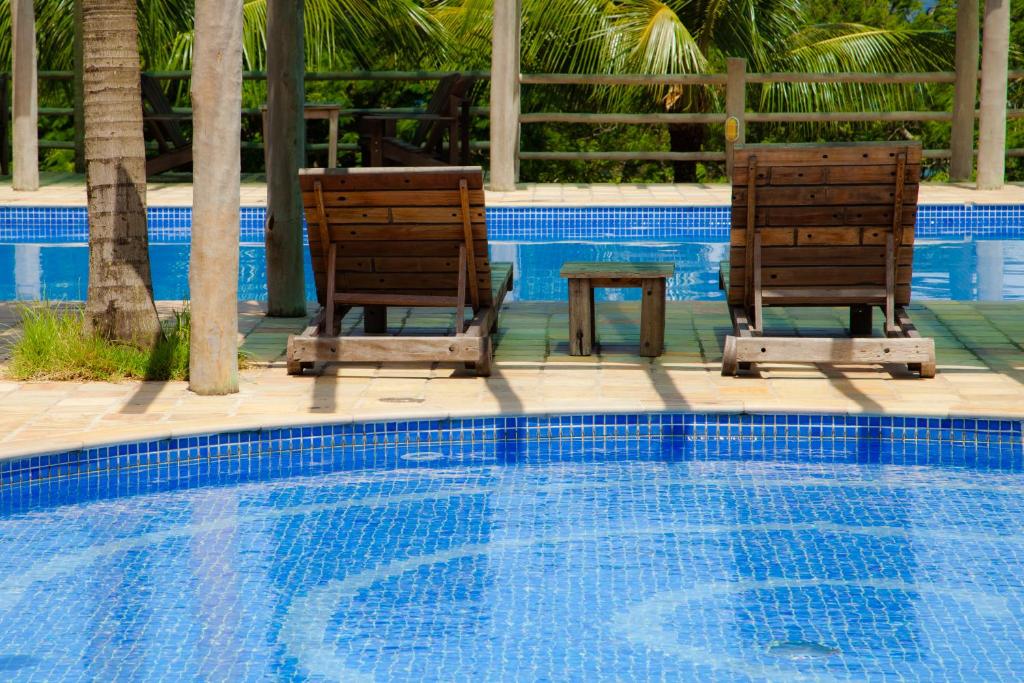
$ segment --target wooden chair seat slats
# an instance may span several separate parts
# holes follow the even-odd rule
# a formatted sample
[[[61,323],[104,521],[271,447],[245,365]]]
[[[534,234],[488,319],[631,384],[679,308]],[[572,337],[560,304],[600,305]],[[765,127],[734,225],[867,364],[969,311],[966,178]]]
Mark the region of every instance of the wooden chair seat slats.
[[[422,360],[431,348],[435,353],[433,360],[467,362],[481,374],[489,373],[492,347],[490,336],[501,304],[512,285],[512,264],[493,264],[489,261],[482,172],[479,167],[303,169],[300,178],[308,228],[309,246],[318,297],[324,309],[322,317],[289,347],[289,370],[297,372],[313,360],[336,361],[354,360],[379,362],[414,357]],[[387,337],[370,346],[356,337],[337,337],[335,329],[341,313],[351,307],[364,307],[364,329],[369,335],[386,333],[386,307],[440,307],[456,309],[455,337]],[[463,312],[468,306],[473,317],[466,323]],[[471,337],[454,345],[452,338]],[[333,345],[321,341],[333,338]],[[386,346],[388,353],[377,353]]]
[[[776,361],[783,357],[796,362],[803,347],[810,362],[821,362],[828,344],[804,339],[802,344],[775,337],[763,337],[762,307],[767,306],[851,306],[851,330],[863,335],[871,332],[871,306],[883,308],[888,351],[875,349],[876,342],[865,339],[836,352],[835,363],[878,357],[909,363],[924,376],[934,375],[934,355],[930,362],[919,363],[920,350],[932,343],[916,334],[903,307],[910,303],[915,222],[921,169],[921,147],[916,142],[783,145],[744,145],[735,147],[729,261],[719,277],[733,317],[735,336],[760,338],[761,346],[728,340],[722,373],[730,374],[755,362]],[[902,347],[893,340],[914,336],[913,353],[904,357],[895,351]]]

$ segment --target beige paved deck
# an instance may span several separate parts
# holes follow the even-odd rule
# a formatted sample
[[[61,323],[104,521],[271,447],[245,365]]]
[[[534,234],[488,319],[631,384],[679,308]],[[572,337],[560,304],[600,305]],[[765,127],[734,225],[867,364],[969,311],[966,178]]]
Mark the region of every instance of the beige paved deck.
[[[201,397],[191,394],[184,383],[123,382],[119,384],[0,381],[0,457],[105,442],[275,424],[395,417],[601,411],[809,411],[1024,417],[1024,302],[1002,303],[933,302],[911,308],[919,328],[937,341],[939,374],[933,381],[910,378],[898,367],[777,366],[763,369],[759,377],[723,378],[719,373],[721,341],[729,326],[725,305],[714,302],[669,302],[665,355],[651,362],[636,355],[639,308],[635,303],[598,304],[601,353],[587,359],[567,356],[567,316],[564,303],[515,303],[507,306],[502,316],[495,374],[486,380],[440,365],[329,366],[314,376],[288,377],[279,359],[288,334],[299,329],[304,320],[264,319],[257,304],[242,304],[241,326],[246,351],[260,364],[242,373],[240,394],[224,397]],[[842,325],[844,313],[838,310],[793,309],[788,316],[773,311],[772,329],[812,333],[818,328]],[[450,317],[394,311],[390,323],[392,328],[448,324]],[[13,306],[0,304],[0,322],[12,320]],[[353,326],[359,321],[352,315],[345,320]]]
[[[717,205],[728,205],[730,190],[728,184],[603,184],[593,185],[571,184],[525,184],[514,192],[487,192],[488,206],[594,206]],[[7,183],[0,185],[0,204],[31,206],[84,206],[86,202],[85,186],[81,176],[55,174],[42,177],[42,187],[37,192],[15,192]],[[925,183],[921,185],[920,202],[928,204],[1003,203],[1024,203],[1024,183],[1011,184],[998,191],[978,191],[968,184],[945,184]],[[185,183],[151,183],[147,189],[149,206],[192,206],[192,185]],[[266,187],[261,181],[246,180],[242,183],[240,198],[242,204],[248,206],[262,206],[266,204]]]

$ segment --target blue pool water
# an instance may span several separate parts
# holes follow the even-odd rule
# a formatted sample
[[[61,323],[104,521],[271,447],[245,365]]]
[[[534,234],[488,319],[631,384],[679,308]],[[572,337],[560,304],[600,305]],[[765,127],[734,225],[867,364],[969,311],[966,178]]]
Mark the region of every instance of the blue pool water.
[[[1019,427],[1008,442],[950,445],[885,439],[753,438],[715,438],[639,437],[623,424],[604,438],[422,442],[360,448],[321,448],[242,459],[228,457],[206,468],[162,466],[119,476],[67,479],[47,489],[0,489],[0,678],[20,681],[99,680],[579,681],[658,680],[731,681],[1019,681],[1024,671],[1024,470]]]
[[[673,299],[722,299],[717,280],[718,263],[728,254],[725,241],[651,242],[598,241],[594,242],[496,242],[491,245],[492,260],[514,262],[517,277],[511,300],[567,300],[567,283],[557,275],[564,261],[650,260],[675,262],[676,271],[668,286],[668,296]],[[989,300],[1024,300],[1024,239],[999,240],[921,240],[916,247],[913,294],[916,299]],[[82,243],[62,244],[0,243],[0,300],[49,298],[79,300],[85,299],[88,274],[88,248]],[[188,245],[180,243],[155,243],[150,247],[156,298],[161,299],[180,299],[188,297]],[[239,298],[246,300],[265,300],[265,257],[262,245],[250,244],[240,246]],[[639,299],[639,290],[597,290],[599,299]],[[315,299],[308,253],[305,257],[308,300]]]

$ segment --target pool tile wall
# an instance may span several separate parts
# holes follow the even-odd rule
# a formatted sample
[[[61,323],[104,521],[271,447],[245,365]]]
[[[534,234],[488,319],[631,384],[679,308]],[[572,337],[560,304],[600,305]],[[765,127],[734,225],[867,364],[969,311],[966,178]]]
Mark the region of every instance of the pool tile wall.
[[[487,209],[490,238],[494,240],[509,241],[602,240],[725,241],[729,226],[729,208],[725,206],[672,206],[668,207],[607,207],[585,208],[559,207],[493,207]],[[1024,204],[974,205],[920,205],[917,217],[917,237],[922,238],[947,239],[1008,239],[1024,237]],[[83,242],[88,240],[88,221],[85,207],[40,207],[0,206],[0,242]],[[149,207],[150,239],[154,242],[185,242],[191,233],[191,207]],[[262,207],[241,207],[241,241],[247,243],[262,242],[266,210]]]
[[[716,454],[722,441],[733,442],[740,457],[783,446],[806,462],[827,461],[833,453],[845,457],[852,448],[878,462],[913,465],[918,462],[1024,469],[1022,454],[1024,422],[1017,420],[843,415],[647,413],[633,414],[491,417],[334,424],[278,428],[180,437],[95,447],[0,461],[0,495],[97,477],[118,478],[128,474],[155,471],[175,479],[221,471],[253,475],[286,473],[309,465],[318,452],[346,458],[350,467],[382,466],[375,458],[397,448],[447,449],[458,446],[503,444],[528,454],[531,444],[559,442],[577,454],[582,445],[620,439],[663,440],[695,446],[692,452],[699,456],[703,445]]]

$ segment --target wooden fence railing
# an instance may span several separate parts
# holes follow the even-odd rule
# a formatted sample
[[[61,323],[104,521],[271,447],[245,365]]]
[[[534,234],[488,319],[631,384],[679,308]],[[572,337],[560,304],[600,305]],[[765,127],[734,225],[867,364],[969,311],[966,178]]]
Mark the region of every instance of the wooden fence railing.
[[[393,81],[398,82],[413,82],[439,80],[449,72],[419,71],[402,72],[392,71],[353,71],[349,72],[323,72],[307,73],[304,78],[308,82]],[[9,171],[11,145],[9,137],[10,109],[10,73],[0,73],[0,173],[7,175]],[[83,132],[80,127],[81,123],[75,120],[74,106],[61,107],[38,107],[39,117],[64,117],[70,119],[78,140],[39,139],[39,149],[80,150]],[[414,112],[419,110],[413,107],[398,108],[342,108],[339,113],[340,117],[352,119],[360,115],[384,112]],[[183,81],[191,79],[191,71],[161,71],[144,73],[157,81]],[[38,75],[40,82],[66,82],[70,84],[73,79],[72,71],[40,71]],[[241,142],[242,149],[262,150],[265,145],[261,135]],[[174,107],[173,112],[177,121],[190,121],[193,113],[191,107]],[[243,80],[249,82],[266,80],[266,72],[244,72]],[[262,111],[258,108],[242,108],[242,116],[261,121]],[[307,152],[328,150],[328,143],[311,143],[307,141]],[[358,151],[358,145],[349,143],[338,143],[338,150],[345,152]],[[477,106],[470,109],[473,116],[488,116],[489,108]],[[475,149],[486,149],[490,142],[486,140],[471,140],[471,147]],[[466,72],[478,78],[489,79],[489,72]]]
[[[897,85],[918,84],[952,84],[955,80],[955,72],[901,73],[746,73],[743,60],[731,60],[730,71],[725,74],[643,75],[568,74],[522,74],[519,82],[524,85],[685,86],[708,86],[724,88],[725,111],[713,113],[656,113],[640,114],[537,112],[522,113],[519,118],[520,124],[571,123],[608,124],[724,124],[728,118],[735,117],[738,127],[738,141],[742,143],[747,123],[802,123],[952,121],[952,111],[908,111],[768,112],[748,111],[746,93],[748,85],[792,83],[813,84],[841,83]],[[520,150],[517,157],[522,160],[593,160],[726,161],[733,145],[727,143],[725,151],[680,152],[662,151],[582,151]],[[949,158],[950,148],[924,150],[927,158]],[[1006,114],[1008,119],[1024,118],[1024,109],[1009,109]],[[1006,149],[1007,156],[1024,158],[1024,148]],[[1010,81],[1024,79],[1024,70],[1009,73]]]
[[[812,84],[841,83],[901,85],[952,84],[956,78],[954,72],[906,73],[747,73],[742,60],[731,60],[726,74],[651,75],[647,74],[522,74],[519,82],[524,85],[569,85],[646,86],[669,85],[710,86],[724,89],[725,108],[722,112],[676,113],[559,112],[551,111],[518,113],[518,125],[531,125],[555,123],[653,125],[677,123],[722,125],[730,118],[737,119],[737,139],[726,142],[724,151],[677,152],[658,150],[636,151],[612,150],[590,151],[552,150],[518,150],[517,158],[523,160],[578,160],[727,161],[733,144],[744,141],[746,125],[750,123],[897,122],[952,121],[952,112],[945,111],[762,112],[746,110],[748,85],[792,83]],[[416,71],[412,72],[355,71],[305,74],[307,82],[344,81],[427,81],[441,79],[447,72]],[[0,172],[8,174],[10,156],[9,125],[10,119],[9,74],[0,74]],[[38,144],[43,149],[82,149],[78,141],[43,139]],[[39,107],[39,117],[74,117],[74,107]],[[156,80],[179,81],[191,79],[189,71],[148,72]],[[43,71],[38,74],[41,81],[72,81],[71,71]],[[341,109],[341,116],[350,118],[382,110],[365,108]],[[949,158],[950,148],[924,150],[926,158]],[[242,149],[263,149],[262,136],[242,141]],[[248,72],[243,75],[245,81],[266,81],[265,72]],[[1024,118],[1024,109],[1010,109],[1005,113],[1008,119]],[[183,120],[191,119],[192,109],[185,107],[173,110]],[[1009,157],[1024,157],[1024,148],[1010,148],[1005,151]],[[245,108],[242,116],[258,118],[262,112],[257,108]],[[472,109],[475,115],[489,116],[488,106],[479,106]],[[1009,73],[1010,81],[1024,80],[1024,70]],[[359,145],[340,143],[338,149],[346,152],[355,151]],[[475,149],[488,149],[489,140],[472,141]],[[306,144],[310,151],[326,150],[328,144]],[[486,72],[472,72],[475,76],[486,80],[490,75]],[[80,122],[73,120],[73,125],[80,136]]]

